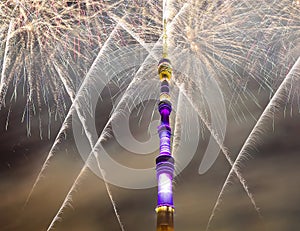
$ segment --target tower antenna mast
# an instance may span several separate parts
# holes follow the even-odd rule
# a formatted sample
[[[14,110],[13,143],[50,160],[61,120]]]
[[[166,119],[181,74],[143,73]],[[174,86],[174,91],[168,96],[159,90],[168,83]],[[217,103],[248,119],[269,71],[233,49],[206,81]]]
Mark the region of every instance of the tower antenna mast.
[[[168,18],[169,14],[168,16],[168,11],[167,0],[163,0],[163,58],[167,58],[168,54],[168,50],[167,39],[168,39],[167,34],[167,26]]]

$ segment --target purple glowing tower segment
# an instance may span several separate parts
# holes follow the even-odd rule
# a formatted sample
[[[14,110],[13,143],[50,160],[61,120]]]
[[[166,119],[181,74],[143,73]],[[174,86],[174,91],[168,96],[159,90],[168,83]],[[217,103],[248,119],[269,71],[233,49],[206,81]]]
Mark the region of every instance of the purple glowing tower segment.
[[[173,201],[172,184],[174,168],[174,161],[172,157],[167,155],[160,155],[156,160],[157,165],[156,163],[158,186],[158,196],[157,207],[165,206],[174,207]]]
[[[157,231],[164,231],[162,230],[170,231],[174,230],[173,225],[173,217],[174,207],[173,198],[172,185],[174,170],[174,160],[171,154],[171,129],[170,125],[169,118],[172,108],[170,100],[169,87],[169,82],[172,76],[172,69],[170,61],[164,57],[159,63],[158,68],[158,72],[160,77],[161,83],[161,88],[160,101],[158,106],[159,112],[161,116],[161,123],[158,129],[160,140],[160,153],[156,160],[156,166],[158,185],[158,192],[157,209],[156,207],[157,215]]]
[[[158,127],[158,131],[160,139],[160,155],[171,155],[171,147],[170,149],[171,141],[171,128],[169,124],[169,117],[171,110],[171,105],[166,102],[162,101],[159,104],[159,111],[161,115],[161,125]]]

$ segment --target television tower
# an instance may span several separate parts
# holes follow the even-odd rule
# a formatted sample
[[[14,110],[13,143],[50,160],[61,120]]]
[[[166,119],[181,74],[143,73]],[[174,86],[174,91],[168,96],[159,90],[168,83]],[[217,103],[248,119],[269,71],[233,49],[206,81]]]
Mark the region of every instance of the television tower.
[[[170,60],[167,57],[167,21],[166,16],[164,13],[163,22],[163,58],[159,61],[158,68],[158,72],[161,83],[160,102],[159,100],[158,109],[161,116],[161,123],[158,128],[158,130],[160,141],[160,151],[159,155],[156,159],[156,167],[158,186],[158,195],[156,211],[157,215],[157,231],[174,231],[174,220],[173,222],[174,210],[172,185],[174,170],[174,159],[171,154],[171,129],[169,119],[170,114],[172,110],[172,106],[170,100],[170,93],[169,85],[172,75],[172,68]]]

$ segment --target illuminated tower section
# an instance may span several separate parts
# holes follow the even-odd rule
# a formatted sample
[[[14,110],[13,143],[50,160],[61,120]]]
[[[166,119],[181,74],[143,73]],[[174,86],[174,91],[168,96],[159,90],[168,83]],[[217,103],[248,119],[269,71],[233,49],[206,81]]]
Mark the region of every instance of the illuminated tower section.
[[[174,160],[171,154],[171,129],[169,119],[170,114],[172,110],[171,101],[170,103],[169,85],[172,75],[172,69],[170,61],[166,58],[163,58],[159,63],[158,67],[158,71],[161,83],[161,87],[160,100],[158,107],[161,118],[161,123],[158,129],[160,140],[160,153],[156,160],[156,166],[158,186],[158,197],[156,210],[157,216],[157,231],[174,231],[174,225],[173,218],[174,210],[172,185],[174,170]]]

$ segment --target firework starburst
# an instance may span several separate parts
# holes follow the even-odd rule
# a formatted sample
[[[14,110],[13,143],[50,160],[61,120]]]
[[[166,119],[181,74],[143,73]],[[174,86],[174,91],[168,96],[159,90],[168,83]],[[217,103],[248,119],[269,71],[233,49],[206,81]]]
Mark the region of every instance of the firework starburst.
[[[51,109],[49,113],[63,116],[67,107],[68,102],[74,99],[77,85],[85,75],[87,69],[90,65],[94,58],[97,50],[105,39],[107,34],[103,32],[103,26],[109,34],[109,28],[106,24],[103,12],[109,5],[104,6],[98,1],[68,1],[64,0],[58,1],[50,1],[40,0],[32,1],[20,0],[18,1],[6,0],[0,2],[0,32],[0,65],[1,74],[0,97],[0,107],[5,106],[5,101],[17,96],[18,87],[23,88],[23,94],[26,99],[26,104],[24,114],[30,117],[33,114],[38,114],[41,109],[46,105],[51,105]]]

